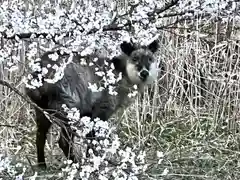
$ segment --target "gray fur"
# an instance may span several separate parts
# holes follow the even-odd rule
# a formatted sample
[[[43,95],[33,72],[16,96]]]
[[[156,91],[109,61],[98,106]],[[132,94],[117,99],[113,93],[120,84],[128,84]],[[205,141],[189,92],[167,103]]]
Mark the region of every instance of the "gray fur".
[[[88,65],[81,65],[81,57],[78,55],[74,55],[73,60],[65,69],[63,78],[54,84],[44,82],[44,78],[50,78],[54,75],[55,70],[51,68],[48,68],[48,72],[43,79],[43,86],[37,89],[26,89],[27,95],[37,104],[42,108],[47,109],[53,109],[59,112],[61,111],[62,104],[66,104],[70,108],[75,107],[79,109],[81,116],[89,116],[93,119],[98,117],[102,120],[107,120],[121,107],[126,107],[132,99],[127,96],[134,84],[137,84],[140,90],[144,87],[146,79],[142,80],[138,73],[144,68],[149,71],[150,66],[154,61],[153,53],[158,47],[154,43],[146,47],[137,48],[133,45],[129,43],[123,42],[121,47],[123,54],[112,59],[104,58],[99,58],[97,62],[93,61],[94,56],[84,58]],[[107,88],[100,92],[93,92],[88,88],[90,83],[96,83],[101,86],[103,85],[101,82],[102,78],[95,74],[95,69],[96,67],[106,72],[110,67],[113,62],[115,68],[114,72],[115,76],[122,72],[123,78],[118,83],[114,85],[118,94],[116,95],[109,95]],[[37,134],[37,138],[38,162],[40,166],[46,167],[44,155],[44,146],[47,132],[51,124],[45,116],[36,110],[36,117],[38,129]],[[69,151],[69,142],[71,138],[67,139],[63,137],[72,132],[62,128],[61,136],[59,141],[59,145],[67,157],[70,155],[70,157],[73,161],[75,156],[71,154],[71,148]],[[57,61],[51,60],[48,55],[55,52],[48,52],[41,57],[41,67],[45,67],[49,64],[56,64],[60,65],[61,62],[66,61],[69,55],[59,55]],[[42,72],[32,72],[33,77],[37,77],[37,74]],[[93,65],[89,67],[89,63],[93,63]],[[62,114],[57,117],[62,117]],[[103,62],[108,62],[108,66],[107,64]]]

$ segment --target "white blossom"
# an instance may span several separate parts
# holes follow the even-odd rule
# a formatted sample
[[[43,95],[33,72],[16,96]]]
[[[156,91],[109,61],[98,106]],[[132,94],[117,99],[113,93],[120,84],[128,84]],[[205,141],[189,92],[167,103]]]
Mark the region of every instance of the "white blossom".
[[[149,19],[149,14],[156,9],[160,9],[165,6],[165,2],[150,0],[133,0],[126,2],[125,7],[121,9],[119,1],[85,1],[80,5],[80,1],[75,1],[69,2],[69,5],[63,5],[65,1],[58,1],[55,6],[48,0],[42,2],[37,7],[34,1],[28,3],[26,12],[26,4],[21,1],[2,1],[0,9],[0,38],[5,39],[3,32],[7,37],[11,37],[16,34],[20,35],[23,33],[31,34],[27,41],[29,44],[25,57],[28,63],[28,67],[35,74],[27,74],[22,80],[26,85],[26,87],[34,89],[42,86],[45,82],[50,83],[55,83],[62,79],[64,75],[64,71],[68,64],[72,62],[73,54],[70,52],[75,51],[79,52],[81,56],[86,56],[97,53],[106,57],[111,58],[121,53],[119,46],[122,41],[130,42],[130,38],[134,42],[144,45],[149,44],[159,31],[163,25],[169,21],[164,18],[169,13],[181,13],[187,11],[181,18],[188,17],[192,18],[196,16],[202,17],[205,22],[204,17],[210,15],[212,19],[217,19],[218,14],[222,14],[222,22],[228,22],[239,5],[238,2],[217,0],[209,0],[201,1],[197,0],[187,1],[179,1],[177,5],[171,7],[170,11],[165,11],[155,16],[156,22]],[[68,108],[66,104],[62,106],[71,126],[81,138],[80,142],[85,142],[85,135],[94,129],[96,133],[97,138],[102,137],[105,139],[88,141],[98,151],[99,155],[94,155],[94,149],[90,150],[92,156],[88,159],[82,158],[81,164],[76,165],[70,161],[66,161],[66,168],[61,169],[67,174],[67,179],[74,179],[76,175],[84,179],[91,179],[91,174],[98,172],[100,180],[104,180],[109,179],[108,175],[111,174],[114,179],[128,179],[134,180],[138,179],[137,174],[145,171],[148,167],[145,163],[146,151],[138,151],[132,147],[124,148],[120,138],[115,134],[114,129],[109,122],[105,122],[99,119],[93,120],[89,117],[82,117],[78,108]],[[118,95],[118,89],[116,85],[121,80],[123,75],[114,73],[114,65],[108,61],[104,61],[104,67],[96,67],[94,73],[102,79],[99,83],[88,83],[90,90],[94,93],[105,90],[112,96]],[[1,46],[0,53],[0,64],[7,70],[11,72],[20,69],[18,65],[21,60],[20,56],[11,55],[13,51],[21,49],[22,45],[20,41],[26,41],[18,36],[15,39],[8,42],[4,41]],[[56,42],[67,48],[59,54],[65,52],[71,55],[61,63],[58,52],[48,55],[53,64],[47,64],[45,68],[41,66],[41,61],[38,57],[42,44],[47,47],[43,50],[50,50],[58,48]],[[0,172],[6,171],[9,175],[16,174],[15,170],[11,168],[10,159],[0,156]],[[114,22],[119,27],[128,23],[131,22],[131,33],[129,30],[119,31],[107,31],[103,29]],[[94,66],[99,59],[97,57],[88,62],[85,58],[81,58],[80,62],[82,66]],[[156,165],[161,165],[164,158],[164,153],[157,151]],[[135,84],[127,97],[134,98],[138,93],[138,88]],[[124,15],[131,7],[128,5],[137,5],[131,14]],[[109,164],[110,160],[115,160],[117,165],[113,169]],[[22,173],[19,174],[14,178],[23,179],[24,168]],[[165,168],[161,175],[164,176],[168,174],[169,170]],[[122,169],[127,169],[129,165],[132,173],[127,173]],[[233,23],[237,24],[240,20],[237,16]],[[46,75],[54,71],[52,79]],[[45,34],[41,37],[36,40],[38,34]],[[123,10],[121,18],[119,16],[119,10]],[[105,66],[110,70],[104,71]],[[32,180],[38,175],[35,173]],[[20,43],[14,47],[14,43]],[[200,38],[204,37],[199,33]],[[113,22],[116,16],[117,20]]]
[[[56,53],[50,54],[48,56],[51,60],[56,61],[58,59],[59,55],[55,52]]]

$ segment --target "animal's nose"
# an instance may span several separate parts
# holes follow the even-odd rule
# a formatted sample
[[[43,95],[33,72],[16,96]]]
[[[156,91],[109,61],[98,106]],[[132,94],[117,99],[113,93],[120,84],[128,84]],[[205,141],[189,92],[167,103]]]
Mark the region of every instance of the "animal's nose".
[[[144,80],[146,80],[147,76],[148,78],[149,72],[146,70],[142,70],[140,73],[140,77]]]

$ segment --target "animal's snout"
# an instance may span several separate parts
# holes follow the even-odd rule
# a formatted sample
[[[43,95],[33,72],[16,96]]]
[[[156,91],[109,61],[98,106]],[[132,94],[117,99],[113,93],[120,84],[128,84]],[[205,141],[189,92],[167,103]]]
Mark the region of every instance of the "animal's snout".
[[[147,70],[142,70],[140,73],[140,77],[142,80],[146,80],[149,75],[149,71]]]

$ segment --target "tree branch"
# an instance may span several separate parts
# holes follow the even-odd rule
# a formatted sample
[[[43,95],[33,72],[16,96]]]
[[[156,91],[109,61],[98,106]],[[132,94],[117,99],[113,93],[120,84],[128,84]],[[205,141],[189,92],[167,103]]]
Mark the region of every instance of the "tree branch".
[[[194,11],[193,10],[189,10],[187,11],[179,12],[169,13],[158,16],[158,18],[172,17],[177,16],[182,16],[188,14],[194,14]]]
[[[56,37],[62,35],[63,33],[61,34],[57,33],[53,34],[45,33],[27,33],[15,34],[11,36],[6,36],[8,35],[4,32],[0,33],[2,34],[3,38],[11,40],[15,40],[16,38],[23,39],[36,38],[42,37],[50,39],[55,40]],[[122,25],[114,24],[107,25],[103,27],[102,31],[111,31],[124,30],[125,27],[129,26],[129,23],[127,23]],[[86,33],[88,34],[92,34],[95,33],[101,29],[93,28]],[[74,32],[72,31],[68,32],[67,32],[65,36],[69,36]],[[82,30],[81,32],[83,32]]]
[[[52,39],[57,45],[58,43],[55,39],[56,37],[61,36],[64,34],[62,33],[56,33],[52,34],[43,32],[29,33],[25,33],[15,34],[11,36],[9,36],[5,33],[7,32],[3,32],[1,33],[3,38],[11,40],[22,39],[37,38],[44,37],[42,38]],[[102,31],[106,32],[107,31],[113,31],[126,30],[125,27],[131,26],[131,22],[128,21],[127,23],[123,24],[117,24],[113,23],[113,24],[106,25],[102,28]],[[166,4],[163,8],[159,9],[157,9],[153,12],[150,12],[148,15],[149,17],[155,15],[155,13],[158,14],[165,11],[178,3],[179,0],[172,0],[170,3]],[[76,24],[76,26],[82,27],[81,28],[80,32],[82,33],[86,31],[82,25],[76,20],[74,19],[72,19],[70,20]],[[101,29],[93,28],[86,33],[87,35],[95,33]],[[131,6],[129,13],[131,14],[133,11],[139,4],[138,4]],[[65,36],[71,36],[73,32],[73,29],[72,31],[66,32],[65,31]],[[66,17],[69,18],[67,14],[66,13]]]
[[[176,5],[178,5],[176,4],[180,1],[178,0],[171,0],[171,2],[165,4],[165,6],[163,6],[163,7],[159,9],[155,9],[154,11],[148,13],[148,17],[149,15],[150,17],[156,15],[154,14],[159,14],[167,10]]]
[[[65,128],[66,128],[64,124],[68,123],[66,122],[68,121],[61,120],[63,119],[58,118],[51,114],[48,113],[51,112],[57,112],[54,110],[45,110],[40,107],[35,103],[30,100],[27,96],[22,93],[16,88],[8,82],[4,80],[1,80],[0,78],[0,84],[9,88],[9,89],[17,94],[23,99],[27,102],[32,106],[38,110],[42,113],[46,115],[46,116],[49,120],[50,121],[55,123],[59,126]],[[75,136],[79,137],[79,135],[73,131],[71,129],[71,131]],[[47,117],[48,115],[49,117],[49,118]]]

